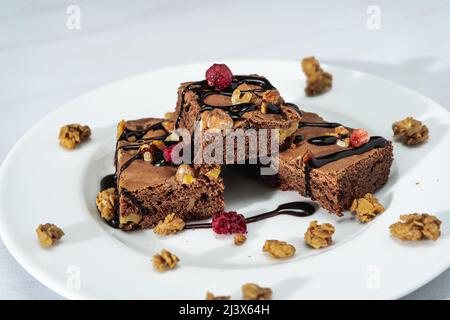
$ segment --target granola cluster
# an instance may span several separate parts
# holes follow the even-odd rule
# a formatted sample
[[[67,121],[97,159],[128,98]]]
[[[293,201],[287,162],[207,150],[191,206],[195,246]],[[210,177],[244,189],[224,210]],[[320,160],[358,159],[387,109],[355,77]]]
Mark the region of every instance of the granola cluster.
[[[234,235],[234,243],[236,246],[240,246],[240,245],[244,244],[244,243],[247,239],[247,237],[243,234],[239,234],[241,233]]]
[[[207,292],[206,296],[206,300],[230,300],[231,297],[229,296],[216,296],[210,292]]]
[[[397,238],[401,240],[417,240],[426,239],[437,240],[440,236],[440,229],[441,221],[434,216],[427,214],[423,214],[413,213],[413,214],[400,215],[400,221],[395,223],[390,226],[390,231],[392,236]]]
[[[267,252],[271,257],[279,259],[286,258],[290,257],[294,255],[296,250],[295,247],[283,241],[273,240],[266,240],[264,245],[263,248],[263,252]]]
[[[45,224],[40,224],[36,230],[37,235],[40,243],[41,243],[41,245],[45,247],[49,247],[55,245],[64,235],[64,234],[63,230],[53,224],[47,223]]]
[[[412,117],[408,117],[404,119],[393,123],[392,128],[394,133],[394,137],[398,138],[404,143],[408,145],[415,145],[423,142],[429,139],[429,131],[428,127],[420,122],[422,121],[417,120]]]
[[[307,78],[307,85],[305,89],[306,96],[313,96],[318,95],[328,90],[332,87],[332,75],[321,68],[319,62],[314,56],[302,59],[302,68]]]
[[[117,200],[117,195],[115,191],[115,188],[109,188],[107,189],[102,191],[98,193],[96,200],[96,204],[102,218],[110,222],[113,218],[115,213],[115,207]]]
[[[384,213],[384,207],[378,202],[377,198],[370,193],[367,193],[364,197],[360,198],[354,200],[351,206],[350,211],[355,213],[358,220],[363,223],[366,223],[372,220],[379,214]]]
[[[272,290],[269,288],[263,288],[253,283],[247,283],[242,286],[242,292],[244,301],[245,300],[267,300],[271,299],[272,295]]]
[[[334,234],[335,228],[331,224],[327,223],[322,224],[318,224],[317,221],[312,221],[309,226],[304,236],[305,242],[312,247],[316,249],[328,247],[332,242],[332,235]]]
[[[89,126],[84,126],[80,124],[71,124],[63,126],[60,130],[59,135],[59,139],[60,143],[64,148],[69,149],[74,149],[77,145],[83,141],[88,139],[91,135],[91,131]]]
[[[159,221],[155,228],[153,229],[154,233],[161,235],[168,235],[177,233],[182,230],[184,229],[185,223],[181,218],[177,217],[176,217],[174,213],[171,213],[164,218],[164,220]]]
[[[152,261],[154,268],[159,272],[164,272],[168,270],[174,269],[178,262],[179,262],[179,258],[175,255],[168,251],[164,249],[163,249],[160,254],[157,254],[153,256]]]

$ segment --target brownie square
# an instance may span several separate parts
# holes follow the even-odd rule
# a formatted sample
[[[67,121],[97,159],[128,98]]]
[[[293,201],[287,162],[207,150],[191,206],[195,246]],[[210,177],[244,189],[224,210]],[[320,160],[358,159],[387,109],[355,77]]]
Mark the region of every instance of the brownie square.
[[[278,137],[280,146],[284,144],[297,128],[300,117],[299,109],[293,104],[285,103],[278,91],[266,78],[256,75],[235,75],[233,79],[231,85],[225,89],[216,89],[209,86],[206,80],[195,82],[182,83],[178,90],[178,99],[174,119],[176,128],[184,128],[193,134],[198,123],[201,136],[206,129],[221,129],[223,139],[240,129],[250,132],[249,136],[245,141],[245,148],[238,159],[238,151],[235,143],[228,148],[225,139],[223,144],[224,156],[221,163],[233,163],[237,160],[246,160],[250,158],[249,148],[249,142],[253,138],[258,139],[259,129],[279,129]],[[266,150],[271,150],[272,132],[268,130]],[[204,148],[212,142],[203,140],[201,143]],[[234,162],[226,158],[227,154],[231,156]],[[252,134],[249,129],[254,129]]]
[[[276,175],[263,177],[272,185],[284,190],[293,190],[316,201],[324,208],[331,212],[341,216],[343,211],[349,209],[352,203],[353,199],[362,197],[368,192],[372,193],[384,185],[388,179],[393,158],[393,150],[392,143],[380,137],[372,137],[368,143],[358,148],[342,147],[336,144],[322,145],[313,144],[311,138],[323,137],[333,133],[335,127],[340,124],[325,122],[318,114],[305,112],[294,136],[292,146],[286,150],[280,153],[279,170]],[[351,134],[353,129],[347,128]],[[316,126],[316,122],[322,124]]]
[[[152,228],[167,215],[173,213],[184,220],[189,220],[207,218],[224,210],[224,203],[223,196],[224,186],[222,178],[216,174],[220,168],[216,167],[215,175],[211,175],[206,171],[201,169],[193,170],[193,178],[186,183],[181,181],[177,175],[179,167],[164,158],[163,150],[174,143],[167,138],[170,134],[171,123],[164,119],[148,118],[130,121],[119,124],[118,139],[116,149],[116,177],[118,200],[119,227],[125,230]],[[207,168],[211,170],[215,168]]]

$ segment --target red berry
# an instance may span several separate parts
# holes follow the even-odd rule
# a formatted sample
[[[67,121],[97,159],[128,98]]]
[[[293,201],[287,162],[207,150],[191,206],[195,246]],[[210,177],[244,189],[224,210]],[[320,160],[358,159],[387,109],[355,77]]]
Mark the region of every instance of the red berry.
[[[233,75],[230,69],[224,64],[214,64],[205,72],[205,77],[209,86],[222,90],[230,86],[231,82],[232,84]]]
[[[370,137],[368,131],[367,131],[363,129],[356,129],[351,133],[350,138],[350,145],[355,148],[358,147],[359,147],[365,144],[369,141]]]
[[[172,162],[172,156],[173,150],[177,145],[178,144],[174,144],[164,149],[163,152],[164,160],[169,163]]]
[[[213,231],[219,234],[229,234],[240,233],[242,234],[247,232],[247,228],[246,221],[244,216],[233,211],[228,212],[224,212],[220,214],[215,215],[212,220],[212,225]]]

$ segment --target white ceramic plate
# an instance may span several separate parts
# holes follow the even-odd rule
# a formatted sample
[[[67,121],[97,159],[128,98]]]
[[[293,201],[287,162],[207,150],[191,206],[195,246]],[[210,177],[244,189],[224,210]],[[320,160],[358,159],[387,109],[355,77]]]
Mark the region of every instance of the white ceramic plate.
[[[303,95],[304,79],[297,61],[231,61],[227,63],[236,74],[258,73],[267,76],[287,100],[301,105],[305,110],[318,112],[327,119],[344,123],[350,126],[367,128],[372,134],[391,137],[392,122],[411,115],[425,122],[430,127],[431,139],[424,145],[411,148],[395,142],[395,159],[390,180],[376,195],[386,207],[386,212],[369,224],[360,225],[348,212],[344,218],[338,218],[321,210],[309,218],[281,216],[249,225],[248,241],[241,247],[234,246],[231,237],[218,237],[210,230],[188,230],[177,235],[164,238],[155,235],[151,230],[129,233],[113,229],[104,224],[97,214],[95,200],[101,177],[112,172],[116,122],[120,120],[151,116],[161,116],[175,107],[177,86],[181,81],[201,79],[210,63],[180,66],[143,74],[102,87],[63,106],[38,123],[19,141],[4,161],[0,174],[0,229],[2,238],[9,250],[24,268],[45,285],[67,298],[81,298],[204,299],[206,291],[229,295],[237,299],[241,298],[240,288],[243,283],[254,282],[273,289],[275,299],[357,298],[399,298],[429,281],[450,266],[450,220],[448,212],[448,191],[450,187],[448,160],[450,154],[449,113],[436,103],[425,97],[385,80],[359,72],[331,66],[325,66],[334,76],[333,90],[319,97],[309,99]],[[296,193],[275,191],[261,184],[236,175],[227,177],[226,199],[228,208],[249,215],[267,211],[284,202],[302,200]],[[437,241],[405,243],[391,239],[388,228],[402,213],[427,212],[437,215],[443,222],[441,238]],[[93,129],[92,139],[73,152],[66,151],[59,147],[57,137],[60,126],[74,122],[88,124]],[[325,250],[311,250],[303,243],[303,235],[310,221],[331,222],[336,228],[333,245]],[[62,227],[66,235],[58,246],[48,249],[41,248],[36,238],[35,230],[38,223],[52,222]],[[297,254],[289,260],[275,261],[261,252],[265,239],[285,240],[297,247]],[[151,255],[164,248],[172,251],[182,259],[176,270],[162,274],[155,272],[150,263]]]

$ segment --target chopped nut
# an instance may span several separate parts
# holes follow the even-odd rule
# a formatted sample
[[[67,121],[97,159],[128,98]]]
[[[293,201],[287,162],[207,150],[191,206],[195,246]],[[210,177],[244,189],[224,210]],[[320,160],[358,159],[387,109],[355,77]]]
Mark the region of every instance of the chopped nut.
[[[183,164],[178,167],[176,174],[176,179],[179,183],[184,184],[189,184],[193,183],[196,179],[195,178],[195,172],[193,168],[186,164]]]
[[[117,200],[117,196],[115,190],[115,188],[109,188],[107,189],[102,191],[98,193],[96,200],[96,204],[102,218],[108,221],[112,220],[114,216],[115,212],[115,205]]]
[[[221,170],[220,166],[216,166],[215,168],[211,169],[212,170],[206,172],[205,175],[206,176],[211,180],[216,181],[218,178],[221,172]]]
[[[176,217],[174,213],[171,213],[164,218],[164,220],[159,221],[155,228],[153,229],[154,233],[161,235],[166,235],[178,233],[180,231],[184,229],[185,223],[181,218],[177,217]]]
[[[305,242],[312,247],[316,249],[328,247],[332,242],[332,235],[334,234],[335,228],[331,224],[327,223],[322,224],[318,224],[317,221],[312,221],[309,226],[304,236]]]
[[[175,132],[172,132],[171,134],[166,137],[165,141],[168,142],[166,141],[175,142],[180,141],[180,135]]]
[[[126,215],[121,214],[119,217],[119,223],[121,229],[126,226],[128,227],[124,229],[129,229],[133,227],[133,225],[139,224],[142,219],[142,217],[140,214],[134,213],[130,213]]]
[[[395,223],[390,226],[390,231],[392,236],[397,238],[401,240],[417,240],[426,239],[437,240],[440,236],[440,229],[441,221],[432,215],[426,214],[421,214],[416,213],[412,214],[400,215],[400,221]]]
[[[350,140],[349,138],[346,138],[342,139],[337,139],[336,141],[336,145],[340,146],[338,147],[346,148],[350,146]]]
[[[298,122],[294,122],[286,129],[280,129],[279,132],[279,143],[282,144],[286,139],[287,138],[291,136],[297,131],[299,123]]]
[[[267,300],[271,299],[272,295],[272,290],[269,288],[263,288],[253,283],[247,283],[242,286],[242,292],[244,301],[245,300]]]
[[[243,92],[238,88],[236,88],[233,92],[231,98],[231,103],[234,105],[246,103],[248,103],[251,101],[252,97],[252,93],[250,92]]]
[[[233,128],[234,122],[232,119],[224,110],[216,108],[212,110],[207,113],[206,123],[206,127],[210,129],[215,129],[222,130],[229,129]]]
[[[318,60],[313,57],[309,57],[302,60],[302,68],[307,78],[307,85],[305,89],[306,96],[314,96],[322,93],[328,90],[332,87],[332,75],[321,68]]]
[[[213,294],[209,292],[207,292],[206,296],[206,300],[230,300],[231,297],[229,296],[216,296]]]
[[[164,121],[162,122],[161,123],[161,124],[163,127],[167,132],[171,132],[175,130],[175,123],[172,121]]]
[[[378,202],[377,198],[370,193],[367,193],[363,198],[354,199],[350,209],[350,211],[355,213],[358,220],[363,223],[366,223],[372,220],[379,214],[384,213],[384,207]]]
[[[118,124],[117,129],[117,139],[121,139],[120,138],[125,130],[126,128],[126,122],[125,120],[121,120]]]
[[[157,254],[153,256],[152,261],[154,268],[159,272],[164,272],[171,269],[175,268],[175,267],[179,261],[179,258],[170,252],[164,249],[161,252],[161,254]]]
[[[84,126],[80,124],[71,124],[64,126],[60,129],[59,136],[60,143],[64,148],[69,149],[74,149],[77,145],[83,141],[88,139],[91,135],[91,131],[88,126]]]
[[[41,223],[36,230],[37,235],[40,242],[42,246],[47,247],[53,246],[54,245],[64,236],[64,232],[58,227],[53,224],[47,223],[43,225]]]
[[[263,249],[264,252],[268,252],[273,258],[281,259],[279,258],[286,258],[290,257],[294,255],[296,250],[295,247],[283,241],[273,240],[266,240]]]
[[[334,129],[334,130],[337,135],[346,136],[348,136],[350,133],[348,129],[343,126],[339,126]]]
[[[194,208],[194,207],[196,203],[196,199],[192,198],[190,198],[188,204],[186,208],[188,211]]]
[[[234,244],[238,246],[242,245],[247,239],[247,237],[243,234],[236,234],[234,237]]]
[[[167,112],[164,114],[164,118],[170,120],[175,120],[176,117],[174,112]]]
[[[281,97],[278,91],[276,90],[268,90],[264,92],[262,97],[263,101],[267,103],[268,104],[275,104],[277,105],[281,103]]]
[[[411,117],[408,117],[400,121],[395,122],[392,126],[394,133],[394,137],[398,138],[405,144],[409,145],[413,145],[418,144],[425,141],[429,139],[429,131],[426,125],[422,124],[422,122]]]

